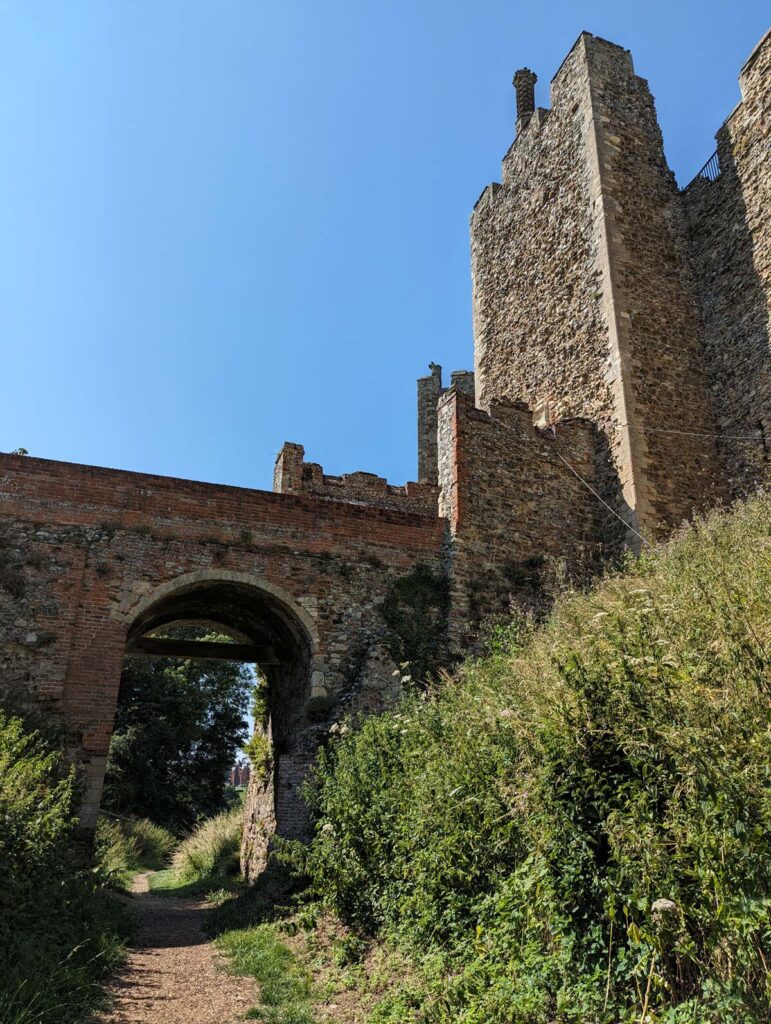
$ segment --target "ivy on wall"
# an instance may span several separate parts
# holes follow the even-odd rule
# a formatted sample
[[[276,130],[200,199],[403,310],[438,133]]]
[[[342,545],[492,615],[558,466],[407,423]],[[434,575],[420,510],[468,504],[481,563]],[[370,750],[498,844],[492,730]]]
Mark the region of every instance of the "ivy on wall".
[[[387,628],[386,644],[396,664],[408,663],[412,678],[420,682],[439,667],[441,646],[445,634],[449,609],[449,581],[445,575],[421,564],[393,583],[381,607],[381,613]]]

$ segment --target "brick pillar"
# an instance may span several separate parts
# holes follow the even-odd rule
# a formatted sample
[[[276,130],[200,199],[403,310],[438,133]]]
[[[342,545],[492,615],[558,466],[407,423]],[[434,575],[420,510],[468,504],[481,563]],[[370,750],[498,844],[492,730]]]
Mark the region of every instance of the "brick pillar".
[[[95,829],[101,796],[126,645],[125,629],[109,617],[92,582],[85,594],[93,600],[93,604],[84,602],[75,625],[63,696],[63,707],[67,736],[67,753],[72,762],[76,764],[84,784],[83,800],[80,813],[80,828],[88,834]]]
[[[300,444],[285,442],[276,459],[274,468],[273,489],[274,493],[300,493],[302,489],[302,470],[304,459],[304,447]]]
[[[531,69],[523,68],[517,71],[513,78],[513,84],[516,91],[516,107],[517,111],[516,128],[517,135],[527,126],[535,110],[535,85],[537,81],[537,76]]]
[[[430,363],[431,375],[419,378],[417,383],[418,401],[418,480],[422,483],[436,484],[438,471],[437,464],[437,403],[443,392],[442,383],[442,369],[439,364]]]

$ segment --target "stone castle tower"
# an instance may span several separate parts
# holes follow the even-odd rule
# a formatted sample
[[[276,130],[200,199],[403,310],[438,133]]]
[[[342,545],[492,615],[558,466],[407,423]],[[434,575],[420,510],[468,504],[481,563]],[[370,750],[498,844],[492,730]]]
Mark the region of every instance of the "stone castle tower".
[[[556,554],[574,571],[625,543],[638,549],[643,538],[658,539],[691,515],[742,493],[766,479],[771,439],[771,378],[769,374],[769,307],[771,303],[771,32],[762,39],[740,73],[742,100],[718,133],[718,152],[688,187],[680,191],[667,164],[648,82],[636,75],[628,50],[583,32],[551,81],[549,109],[535,106],[536,74],[526,68],[516,72],[516,138],[503,159],[502,180],[484,189],[471,216],[475,372],[455,374],[445,393],[438,366],[418,384],[419,480],[440,486],[439,511],[449,520],[452,585],[464,608],[533,577],[537,559]]]
[[[440,365],[418,381],[418,482],[397,489],[369,473],[327,478],[320,466],[304,463],[302,447],[287,444],[279,457],[275,489],[438,512],[447,521],[446,566],[452,591],[451,634],[462,647],[480,621],[515,601],[532,606],[557,563],[572,577],[591,575],[609,555],[663,537],[694,514],[740,495],[767,480],[771,439],[769,311],[771,304],[771,31],[760,41],[740,73],[742,99],[718,133],[718,152],[683,191],[666,163],[652,95],[625,48],[583,32],[551,81],[549,109],[535,106],[536,75],[527,67],[516,72],[516,138],[503,159],[502,181],[485,187],[470,217],[475,371],[456,371],[445,389]]]

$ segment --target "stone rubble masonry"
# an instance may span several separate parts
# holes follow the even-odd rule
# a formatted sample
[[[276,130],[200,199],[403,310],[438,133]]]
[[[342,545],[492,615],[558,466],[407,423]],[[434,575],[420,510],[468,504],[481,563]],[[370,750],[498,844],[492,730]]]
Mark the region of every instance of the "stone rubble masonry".
[[[597,474],[600,490],[632,528],[655,537],[667,532],[694,512],[727,496],[724,471],[714,438],[716,429],[705,372],[698,312],[690,284],[685,223],[680,196],[665,160],[652,98],[646,82],[635,75],[628,51],[584,32],[551,82],[551,109],[537,109],[504,158],[502,182],[483,191],[472,217],[472,266],[477,404],[497,399],[521,399],[548,421],[577,415],[593,421],[604,434],[606,450]],[[631,530],[624,539],[637,544]]]
[[[769,323],[771,311],[771,29],[750,55],[739,76],[742,99],[716,134],[720,173],[714,181],[699,176],[684,190],[683,199],[688,219],[692,266],[702,317],[708,376],[715,405],[719,432],[726,436],[720,444],[732,492],[740,495],[761,480],[767,482],[771,447],[771,378],[769,344]]]
[[[431,372],[429,376],[419,378],[417,384],[418,392],[417,411],[418,433],[418,474],[420,483],[438,484],[438,444],[437,437],[438,415],[438,402],[446,390],[442,384],[442,367],[432,362],[429,366]],[[467,394],[474,395],[474,374],[470,371],[453,371],[451,375],[451,386]]]
[[[530,596],[538,612],[545,572],[557,565],[561,574],[580,581],[597,572],[602,560],[602,507],[578,476],[591,486],[595,485],[597,433],[591,422],[577,419],[563,421],[545,429],[534,428],[532,412],[523,402],[493,401],[487,410],[475,407],[472,396],[450,387],[439,403],[440,514],[448,520],[450,544],[451,627],[453,645],[461,650],[472,641],[476,624],[509,613],[512,594],[518,594],[526,607]]]
[[[304,462],[304,446],[286,441],[277,457],[274,469],[274,492],[285,494],[307,494],[345,502],[366,504],[370,506],[408,511],[433,516],[437,516],[438,487],[427,482],[409,482],[402,486],[389,484],[385,479],[368,472],[356,472],[339,476],[326,475],[319,464]]]

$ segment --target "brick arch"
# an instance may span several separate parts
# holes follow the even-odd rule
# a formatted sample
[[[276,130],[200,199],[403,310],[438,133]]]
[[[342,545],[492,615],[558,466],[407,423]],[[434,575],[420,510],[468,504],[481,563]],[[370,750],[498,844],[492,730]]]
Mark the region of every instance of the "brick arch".
[[[142,591],[116,602],[111,611],[111,617],[128,628],[147,611],[167,598],[194,589],[199,584],[235,583],[271,595],[288,615],[297,620],[304,627],[312,658],[317,655],[320,640],[317,626],[307,611],[301,607],[297,600],[285,590],[261,576],[247,572],[222,569],[201,569],[180,574],[148,591]]]

